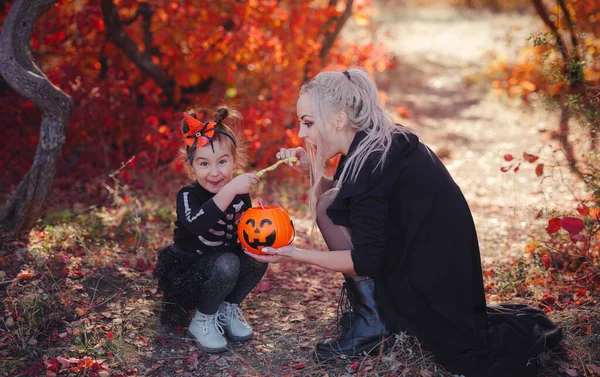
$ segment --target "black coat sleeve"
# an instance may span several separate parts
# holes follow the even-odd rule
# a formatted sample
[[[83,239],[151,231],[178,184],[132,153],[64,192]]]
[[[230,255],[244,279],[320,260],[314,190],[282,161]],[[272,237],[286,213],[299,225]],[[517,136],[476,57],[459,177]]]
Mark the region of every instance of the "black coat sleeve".
[[[360,276],[366,276],[373,277],[381,275],[383,267],[383,263],[386,246],[386,224],[388,220],[389,208],[388,202],[383,192],[382,186],[374,185],[362,193],[350,198],[350,228],[353,247],[351,254],[355,272]]]
[[[177,200],[177,217],[180,224],[189,232],[195,235],[200,235],[206,232],[215,225],[218,220],[225,214],[216,204],[212,198],[205,200],[194,193],[191,189],[184,188],[178,193]]]

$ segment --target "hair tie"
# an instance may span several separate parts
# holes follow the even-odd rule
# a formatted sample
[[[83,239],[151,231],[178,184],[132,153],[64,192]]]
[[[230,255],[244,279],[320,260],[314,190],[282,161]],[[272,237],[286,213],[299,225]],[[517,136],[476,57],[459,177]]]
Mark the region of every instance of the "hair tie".
[[[185,113],[183,115],[188,125],[189,129],[183,136],[186,144],[189,148],[188,153],[184,162],[189,161],[191,166],[193,163],[194,155],[196,149],[204,146],[209,143],[214,153],[213,137],[214,138],[216,134],[221,134],[229,137],[232,141],[235,147],[237,147],[235,139],[227,132],[216,129],[217,126],[222,125],[221,121],[215,122],[202,122],[195,118]]]
[[[343,71],[345,72],[341,72],[349,79],[347,80],[351,80],[351,77],[349,72],[347,71]]]

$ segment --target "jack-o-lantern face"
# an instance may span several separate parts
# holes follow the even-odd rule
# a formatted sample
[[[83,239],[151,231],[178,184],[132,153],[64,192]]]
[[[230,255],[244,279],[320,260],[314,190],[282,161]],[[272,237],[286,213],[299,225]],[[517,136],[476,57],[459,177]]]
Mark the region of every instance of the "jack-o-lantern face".
[[[268,206],[266,207],[254,207],[247,210],[240,219],[238,226],[238,237],[243,246],[249,251],[256,254],[261,254],[262,247],[273,247],[277,248],[287,245],[293,240],[294,230],[293,224],[288,215],[281,207]]]

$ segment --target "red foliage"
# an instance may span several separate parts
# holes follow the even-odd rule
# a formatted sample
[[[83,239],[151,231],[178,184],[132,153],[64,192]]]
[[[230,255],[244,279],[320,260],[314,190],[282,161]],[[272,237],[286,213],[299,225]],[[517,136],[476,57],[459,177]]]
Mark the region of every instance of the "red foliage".
[[[548,225],[546,229],[549,234],[553,234],[557,232],[561,229],[561,219],[559,218],[553,218],[548,221]]]
[[[571,236],[574,236],[578,234],[583,230],[585,226],[583,220],[579,219],[580,218],[568,217],[564,217],[561,221],[561,225],[563,229],[567,230]]]
[[[344,10],[323,2],[236,1],[182,1],[160,0],[147,3],[136,0],[115,1],[124,31],[136,46],[173,86],[171,97],[146,73],[142,72],[114,42],[107,37],[110,26],[105,20],[99,0],[62,0],[38,21],[31,40],[33,58],[53,83],[72,96],[74,104],[70,126],[66,129],[67,139],[58,168],[57,180],[66,176],[70,182],[81,182],[119,167],[121,163],[136,155],[135,168],[150,169],[169,164],[175,158],[181,145],[180,113],[191,105],[213,109],[222,102],[238,108],[243,115],[242,134],[249,145],[251,161],[257,166],[269,165],[279,147],[299,145],[300,140],[295,133],[295,101],[301,84],[324,67],[319,58],[324,43],[332,33]],[[0,100],[3,116],[0,123],[9,146],[0,150],[1,192],[10,192],[28,169],[37,145],[40,119],[35,106],[25,101],[0,80]],[[336,41],[327,55],[328,68],[364,65],[371,72],[385,70],[392,62],[383,46],[366,43],[359,44]],[[372,0],[354,1],[354,13],[364,18]],[[149,5],[152,12],[149,29],[145,30],[141,14],[142,6]],[[10,9],[8,5],[0,15],[0,26]]]

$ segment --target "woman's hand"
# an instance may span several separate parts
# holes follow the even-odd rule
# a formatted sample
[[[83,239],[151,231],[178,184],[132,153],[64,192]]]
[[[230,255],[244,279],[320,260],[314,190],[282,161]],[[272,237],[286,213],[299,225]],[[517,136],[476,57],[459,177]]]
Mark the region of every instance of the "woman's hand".
[[[246,254],[261,262],[268,263],[279,263],[293,259],[293,255],[298,249],[292,246],[284,246],[280,248],[263,247],[262,252],[265,254],[255,254],[245,250],[244,251]]]
[[[254,173],[244,173],[232,179],[224,188],[227,187],[235,195],[244,194],[249,193],[251,189],[258,183],[259,177]]]
[[[297,147],[295,148],[291,148],[287,149],[282,147],[279,152],[276,153],[276,158],[280,159],[284,159],[290,157],[294,157],[298,158],[298,162],[293,166],[290,162],[289,165],[298,170],[304,173],[308,172],[310,168],[310,164],[308,156],[305,150],[301,147]]]
[[[261,249],[266,253],[258,255],[251,253],[245,250],[245,253],[258,261],[266,263],[280,263],[286,261],[292,261],[310,264],[334,271],[341,272],[348,276],[356,276],[350,250],[323,251],[300,249],[293,246],[285,246],[277,249],[269,247]]]

